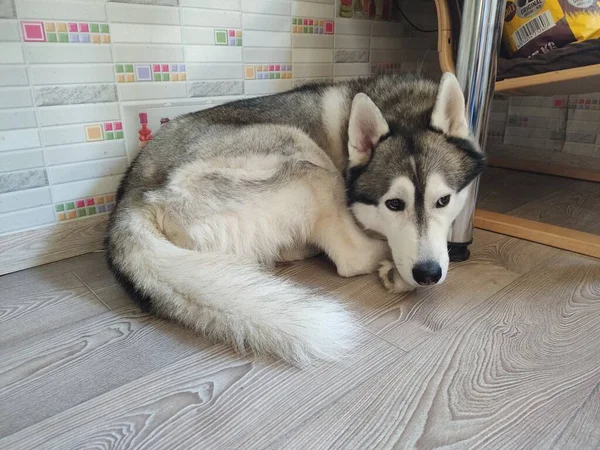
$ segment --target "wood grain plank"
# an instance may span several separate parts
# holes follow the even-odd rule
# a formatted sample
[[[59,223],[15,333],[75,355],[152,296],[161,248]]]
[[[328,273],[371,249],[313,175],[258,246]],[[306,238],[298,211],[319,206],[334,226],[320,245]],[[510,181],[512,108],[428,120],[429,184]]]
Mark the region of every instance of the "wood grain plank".
[[[0,436],[8,435],[67,409],[155,371],[208,347],[209,343],[178,325],[154,318],[142,313],[136,307],[127,307],[101,314],[91,318],[22,340],[16,345],[4,348],[0,356]]]
[[[570,190],[576,183],[572,180],[563,178],[504,169],[489,168],[482,174],[476,207],[499,213],[507,213],[531,202],[532,204],[547,195]]]
[[[394,343],[404,350],[410,350],[420,344],[433,333],[437,332],[453,324],[475,306],[481,303],[558,252],[554,249],[540,245],[504,237],[494,240],[487,244],[475,245],[478,241],[476,235],[470,259],[465,262],[452,265],[446,281],[440,286],[418,290],[405,296],[401,302],[389,303],[386,308],[378,308],[369,314],[367,328],[390,342]],[[417,334],[415,328],[428,331]]]
[[[600,258],[600,236],[571,229],[520,218],[504,214],[498,214],[493,212],[476,209],[474,219],[474,226],[478,228],[504,234],[558,248],[598,258]]]
[[[219,449],[240,448],[240,444],[260,446],[260,441],[270,435],[274,429],[281,430],[301,424],[325,406],[345,395],[369,377],[376,376],[379,370],[396,366],[406,354],[393,346],[366,332],[361,337],[362,343],[351,357],[339,363],[299,370],[281,363],[254,362],[233,356],[221,347],[208,348],[196,354],[183,358],[162,370],[83,403],[1,440],[0,447],[16,450],[21,449],[80,448],[94,445],[130,449],[153,448],[190,448]]]
[[[6,287],[3,280],[0,276],[0,346],[17,346],[26,338],[61,327],[68,323],[74,322],[98,315],[107,311],[107,307],[101,303],[72,273],[68,272],[63,274],[35,280],[31,283],[12,284]]]
[[[519,158],[513,158],[505,156],[493,155],[489,155],[488,162],[489,167],[512,169],[540,174],[554,175],[560,177],[564,177],[593,182],[600,182],[600,169],[589,168],[590,163],[594,166],[594,162],[589,160],[598,158],[583,157],[579,156],[581,160],[580,165],[587,164],[588,167],[575,167],[563,163],[543,161],[538,159],[524,159],[522,153]],[[577,158],[578,155],[561,154],[563,159],[573,157]],[[546,156],[546,152],[541,152],[543,155],[536,155],[536,157]],[[539,154],[540,152],[536,149]]]
[[[410,448],[497,449],[596,448],[599,444],[597,414],[598,404],[597,388],[600,376],[600,265],[592,259],[562,252],[543,265],[522,277],[494,296],[473,308],[451,326],[409,353],[402,365],[368,380],[294,430],[273,432],[269,445],[253,446],[247,448],[323,449],[328,448]],[[584,427],[584,440],[573,440],[579,427]],[[582,444],[573,446],[554,445],[562,442]]]
[[[0,253],[2,257],[0,261],[0,275],[17,271],[91,252],[102,248],[102,242],[108,218],[106,215],[83,219],[23,232],[0,236]]]
[[[568,188],[558,190],[541,198],[536,199],[510,211],[509,215],[567,228],[593,234],[600,235],[600,183],[580,181],[574,181]],[[556,184],[555,177],[548,177],[548,184]]]

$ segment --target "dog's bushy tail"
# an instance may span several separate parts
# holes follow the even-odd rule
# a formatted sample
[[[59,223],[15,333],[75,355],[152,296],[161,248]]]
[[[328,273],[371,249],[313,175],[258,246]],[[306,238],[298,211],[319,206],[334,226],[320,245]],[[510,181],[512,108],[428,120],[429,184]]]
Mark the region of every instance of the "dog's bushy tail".
[[[151,212],[132,208],[122,212],[118,206],[112,216],[106,241],[107,259],[110,267],[123,287],[142,305],[161,316],[172,318],[192,329],[202,333],[213,339],[227,342],[242,353],[248,346],[255,354],[270,354],[296,365],[305,365],[315,360],[335,360],[351,349],[358,334],[356,322],[350,313],[336,301],[263,272],[259,266],[241,261],[236,256],[211,253],[203,253],[182,249],[172,244],[160,232]]]

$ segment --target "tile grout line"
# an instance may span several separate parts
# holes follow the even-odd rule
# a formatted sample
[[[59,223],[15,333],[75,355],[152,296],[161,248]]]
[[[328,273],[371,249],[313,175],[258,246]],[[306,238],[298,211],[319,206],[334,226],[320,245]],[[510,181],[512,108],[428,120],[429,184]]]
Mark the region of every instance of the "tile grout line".
[[[74,272],[71,272],[91,293],[99,300],[101,304],[102,304],[110,311],[112,311],[112,308],[109,307],[93,290],[84,282],[82,278],[78,276],[79,275]]]

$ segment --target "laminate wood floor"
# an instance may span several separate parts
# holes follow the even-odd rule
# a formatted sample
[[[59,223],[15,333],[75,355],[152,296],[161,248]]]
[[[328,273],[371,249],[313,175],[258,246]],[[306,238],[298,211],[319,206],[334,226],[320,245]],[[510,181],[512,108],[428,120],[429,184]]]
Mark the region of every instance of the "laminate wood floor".
[[[239,356],[220,345],[214,345],[176,325],[141,313],[114,283],[99,252],[0,277],[0,449],[66,449],[395,449],[591,449],[600,447],[600,262],[594,259],[487,232],[477,231],[469,261],[453,265],[445,285],[404,295],[388,294],[374,275],[347,279],[338,278],[332,265],[319,258],[276,268],[281,276],[326,290],[341,298],[360,316],[363,327],[355,352],[345,360],[299,370],[279,362]]]
[[[489,167],[483,174],[481,180],[477,206],[483,209],[527,219],[600,235],[600,183],[507,169]]]

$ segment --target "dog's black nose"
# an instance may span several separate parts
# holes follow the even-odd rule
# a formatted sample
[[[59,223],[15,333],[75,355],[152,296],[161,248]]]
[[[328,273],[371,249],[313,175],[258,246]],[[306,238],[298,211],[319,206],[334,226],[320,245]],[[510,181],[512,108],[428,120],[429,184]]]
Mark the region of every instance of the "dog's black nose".
[[[425,261],[414,266],[412,272],[414,280],[420,285],[434,285],[441,279],[442,275],[442,270],[440,265],[433,261]]]

